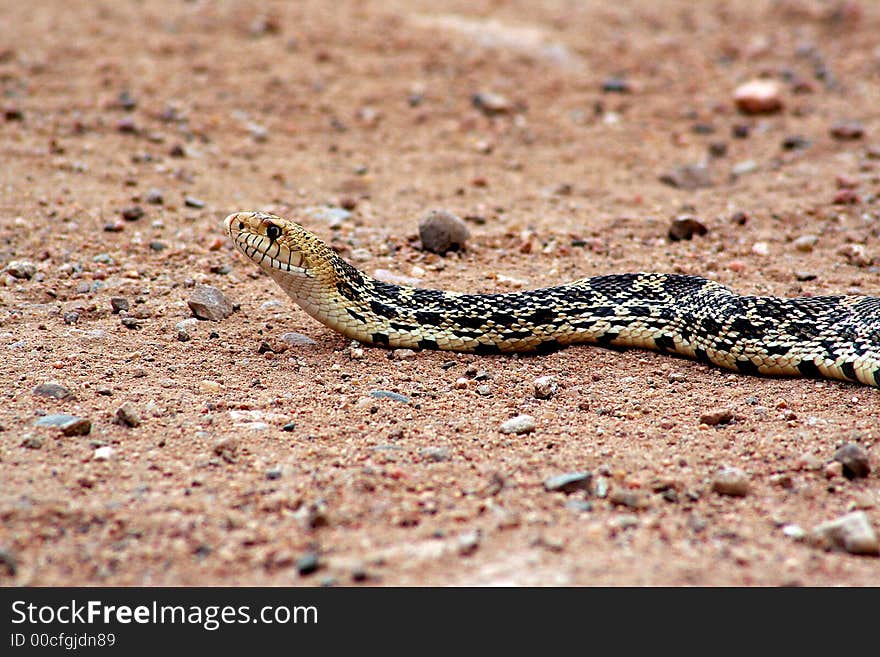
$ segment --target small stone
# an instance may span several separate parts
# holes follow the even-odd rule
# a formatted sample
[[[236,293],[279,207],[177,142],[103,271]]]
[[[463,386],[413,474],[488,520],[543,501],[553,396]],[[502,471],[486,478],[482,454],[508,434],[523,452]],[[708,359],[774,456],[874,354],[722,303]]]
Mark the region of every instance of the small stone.
[[[191,340],[191,337],[188,332],[184,329],[179,329],[177,332],[177,340],[181,342],[187,342]]]
[[[709,153],[712,157],[717,158],[722,158],[726,156],[728,152],[728,144],[723,141],[711,141],[708,147]]]
[[[114,455],[115,451],[111,446],[102,446],[94,450],[93,455],[93,460],[98,461],[105,461],[110,459]]]
[[[486,116],[491,116],[508,113],[512,110],[512,105],[508,99],[500,94],[489,92],[480,92],[474,94],[471,99],[474,106],[483,112]]]
[[[86,435],[90,433],[91,429],[91,420],[70,415],[64,414],[51,414],[39,418],[36,423],[37,426],[43,426],[56,427],[60,429],[63,435],[68,436]]]
[[[16,576],[18,569],[18,561],[13,553],[5,549],[0,548],[0,565],[7,576],[12,577]]]
[[[747,114],[757,114],[777,112],[783,108],[784,104],[779,85],[771,80],[756,79],[739,86],[734,92],[734,102],[740,111]]]
[[[639,490],[624,488],[614,488],[607,497],[613,506],[623,506],[632,509],[639,509],[646,508],[649,504],[647,497]]]
[[[289,432],[290,432],[294,431],[296,427],[296,423],[292,421],[287,423],[282,426],[282,431]]]
[[[302,347],[313,346],[317,344],[313,339],[303,334],[295,332],[288,332],[279,336],[279,339],[292,347]]]
[[[742,497],[746,496],[749,491],[749,479],[745,472],[738,468],[732,467],[725,467],[718,471],[714,476],[712,482],[712,490],[722,495]]]
[[[807,537],[807,533],[803,528],[796,524],[788,524],[782,527],[782,531],[784,535],[796,541],[800,541]]]
[[[492,387],[488,384],[480,384],[475,389],[476,394],[483,396],[491,396],[492,392]]]
[[[554,376],[545,375],[535,379],[533,383],[534,395],[537,399],[549,399],[555,395],[558,389],[558,385]]]
[[[411,401],[409,397],[392,391],[382,390],[370,390],[369,395],[375,398],[384,399],[389,399],[400,402],[409,404]]]
[[[534,417],[529,415],[519,415],[504,422],[500,427],[501,433],[508,434],[525,434],[533,432],[536,428],[536,421]]]
[[[442,255],[449,251],[464,249],[467,240],[470,236],[470,232],[464,221],[454,214],[445,210],[433,210],[419,221],[419,235],[423,249]]]
[[[436,462],[448,461],[450,458],[450,454],[447,449],[439,447],[427,447],[420,450],[419,451],[420,456],[429,461]]]
[[[9,261],[3,270],[13,277],[19,279],[32,279],[36,272],[36,267],[34,263],[26,260],[19,261]]]
[[[807,253],[812,252],[815,245],[818,241],[818,236],[813,234],[806,234],[798,237],[792,243],[796,250]]]
[[[589,512],[593,510],[593,504],[590,500],[575,499],[571,499],[566,502],[565,506],[566,508],[576,512]]]
[[[699,219],[691,216],[684,215],[674,218],[670,224],[668,231],[668,236],[671,241],[691,240],[694,235],[702,236],[708,234],[708,229]]]
[[[40,437],[31,435],[27,435],[22,441],[21,446],[30,449],[42,449],[43,441]]]
[[[135,221],[140,219],[145,215],[144,211],[141,207],[137,205],[133,205],[122,209],[121,214],[122,218],[127,221]]]
[[[33,394],[38,396],[54,398],[54,399],[63,400],[74,397],[73,393],[68,389],[60,384],[53,382],[38,384],[33,390]]]
[[[219,382],[210,380],[204,380],[199,382],[199,388],[201,392],[211,394],[215,394],[221,391],[222,386]]]
[[[117,122],[116,126],[117,130],[121,133],[130,134],[134,134],[138,132],[137,125],[132,117],[124,117]]]
[[[458,554],[462,556],[467,556],[474,553],[478,549],[480,542],[480,534],[479,530],[470,531],[462,533],[456,541]]]
[[[755,255],[764,256],[769,256],[770,252],[769,244],[766,242],[760,241],[762,242],[756,242],[752,247],[752,251]]]
[[[860,122],[852,120],[838,121],[830,127],[830,133],[833,138],[840,140],[856,140],[864,137],[864,127]]]
[[[117,423],[129,427],[138,427],[141,423],[141,418],[134,405],[132,402],[126,402],[116,409],[115,415]]]
[[[296,569],[300,576],[307,576],[317,571],[320,567],[320,563],[318,554],[311,552],[305,554],[298,559],[296,563]]]
[[[693,190],[701,188],[711,187],[713,183],[710,169],[705,163],[692,163],[675,167],[669,171],[660,175],[659,178],[660,182],[676,188],[687,190]]]
[[[354,215],[348,210],[340,207],[326,206],[321,207],[309,207],[302,210],[301,213],[310,220],[327,222],[329,229],[339,229]]]
[[[268,469],[264,472],[266,480],[277,480],[281,478],[283,473],[280,467],[276,466]]]
[[[77,323],[80,317],[80,313],[73,311],[69,312],[66,312],[63,317],[64,324],[72,325]]]
[[[847,443],[838,449],[834,455],[834,461],[839,462],[842,466],[842,473],[847,479],[864,478],[870,474],[871,470],[867,451],[859,445],[854,443]]]
[[[141,328],[140,322],[134,317],[127,316],[121,318],[121,324],[125,327],[131,330],[137,330]]]
[[[811,144],[810,140],[800,135],[791,135],[784,138],[781,145],[784,150],[802,150],[810,146]]]
[[[150,188],[147,192],[145,197],[145,201],[151,204],[162,205],[164,202],[164,196],[161,190],[154,188]]]
[[[114,220],[104,224],[103,229],[106,232],[120,232],[124,230],[124,223],[120,220]]]
[[[872,263],[873,259],[868,256],[864,245],[858,244],[848,244],[840,249],[839,253],[845,257],[849,264],[859,267],[867,267]]]
[[[812,272],[801,270],[794,272],[795,279],[802,282],[816,280],[818,277],[818,275]]]
[[[113,314],[117,314],[123,311],[128,311],[130,307],[130,304],[128,299],[124,297],[111,297],[110,301],[111,307]]]
[[[413,358],[417,355],[415,351],[411,349],[395,349],[390,353],[392,360],[409,360]]]
[[[718,409],[701,414],[699,422],[710,426],[716,426],[730,423],[734,418],[733,412],[729,409]]]
[[[238,440],[233,437],[220,440],[213,445],[213,453],[221,458],[228,463],[235,463],[238,449]]]
[[[220,321],[231,315],[234,311],[233,306],[222,291],[212,286],[204,285],[197,285],[190,294],[187,303],[194,316],[201,320]]]
[[[855,511],[831,521],[826,522],[814,527],[811,533],[811,539],[817,546],[827,549],[833,549],[842,550],[852,554],[865,555],[880,555],[880,544],[868,517],[864,511]]]
[[[571,472],[558,475],[546,479],[543,483],[544,489],[549,492],[561,492],[569,494],[579,491],[588,491],[589,493],[592,479],[592,473],[587,471],[581,471],[579,472]]]
[[[616,77],[611,77],[602,82],[602,91],[608,93],[621,93],[623,94],[632,92],[632,86],[629,82],[622,78]]]
[[[204,200],[189,196],[184,197],[184,203],[186,207],[197,208],[203,208],[206,204]]]
[[[861,197],[854,189],[848,188],[837,191],[832,199],[832,203],[838,205],[849,205],[861,203]]]
[[[752,159],[739,162],[734,165],[731,170],[731,177],[736,178],[755,172],[758,168],[758,163]]]

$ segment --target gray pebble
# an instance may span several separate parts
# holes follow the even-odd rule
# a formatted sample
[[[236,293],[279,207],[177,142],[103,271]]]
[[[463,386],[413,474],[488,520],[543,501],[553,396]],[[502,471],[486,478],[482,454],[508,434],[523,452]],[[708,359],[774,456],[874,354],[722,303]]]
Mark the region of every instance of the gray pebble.
[[[427,447],[419,450],[419,454],[428,461],[438,462],[447,461],[450,459],[450,454],[447,449],[440,447]]]
[[[36,426],[41,426],[56,427],[60,429],[63,435],[68,436],[86,435],[90,433],[91,429],[91,420],[70,415],[64,414],[51,414],[39,418],[36,422]]]
[[[265,471],[265,475],[266,479],[271,480],[276,480],[281,478],[282,474],[282,469],[277,466],[268,469]]]
[[[181,342],[186,342],[191,340],[191,337],[187,331],[183,329],[179,329],[177,333],[177,340]]]
[[[137,330],[141,328],[141,325],[137,318],[129,316],[121,317],[121,324],[127,328],[131,330]]]
[[[625,488],[614,488],[609,495],[608,498],[612,505],[617,506],[623,506],[632,509],[641,509],[648,506],[648,501],[645,495],[641,491]]]
[[[233,314],[233,305],[223,293],[222,291],[212,286],[204,285],[196,285],[186,302],[194,316],[201,320],[220,321]]]
[[[141,423],[141,417],[132,402],[126,402],[116,409],[115,415],[117,423],[130,427],[138,427]]]
[[[738,468],[732,467],[725,467],[718,471],[714,476],[712,482],[712,490],[722,495],[735,496],[743,497],[747,495],[749,491],[749,479],[745,472]]]
[[[314,573],[320,568],[319,556],[313,552],[305,554],[298,559],[296,563],[296,567],[299,575],[304,576]]]
[[[660,175],[658,180],[666,184],[679,189],[692,190],[709,187],[713,184],[711,173],[709,167],[703,163],[692,163],[675,167],[669,171]]]
[[[608,479],[604,476],[599,476],[596,480],[595,491],[595,495],[600,498],[606,498],[608,495],[609,487],[610,487]]]
[[[533,384],[534,392],[534,396],[538,399],[549,399],[555,395],[558,389],[558,386],[555,377],[549,375],[545,376],[542,376],[534,380]]]
[[[112,311],[115,315],[122,311],[128,311],[130,307],[130,304],[128,299],[124,297],[111,297],[110,302]]]
[[[186,196],[184,199],[185,206],[198,209],[205,207],[205,201],[191,196]]]
[[[43,441],[40,437],[27,434],[20,445],[24,447],[30,449],[39,449],[43,446]]]
[[[519,415],[504,422],[500,427],[501,433],[508,434],[526,434],[536,430],[536,421],[534,417],[529,415]]]
[[[864,511],[855,511],[838,518],[818,525],[811,531],[811,538],[816,545],[829,549],[843,550],[851,554],[876,555],[880,554],[880,544],[868,517]]]
[[[280,340],[292,346],[297,347],[313,346],[317,344],[313,339],[303,334],[295,332],[287,332],[278,337]]]
[[[433,210],[419,221],[419,235],[423,248],[428,251],[442,255],[451,250],[463,249],[470,234],[469,230],[464,221],[454,214],[445,210]]]
[[[52,398],[60,400],[65,400],[74,396],[70,390],[60,384],[53,382],[38,384],[33,390],[33,394],[39,396]]]
[[[795,239],[792,244],[796,250],[807,253],[813,251],[814,247],[818,241],[818,236],[813,234],[804,234]]]
[[[542,483],[547,492],[555,491],[563,492],[567,494],[582,490],[589,492],[592,479],[592,473],[587,471],[570,472],[548,478]]]
[[[487,384],[481,384],[474,389],[476,393],[481,396],[490,396],[492,393],[491,385]]]
[[[66,324],[71,325],[77,323],[80,317],[80,313],[73,311],[64,313],[63,320]]]
[[[512,105],[508,99],[500,94],[489,92],[480,92],[474,94],[471,99],[474,106],[488,116],[492,116],[507,113],[512,110]]]
[[[164,197],[162,191],[156,188],[150,188],[147,192],[145,198],[146,202],[148,203],[160,205],[164,203]]]
[[[16,279],[32,279],[36,272],[36,267],[34,263],[26,260],[21,260],[19,261],[10,261],[6,266],[4,270]]]
[[[344,223],[352,217],[352,213],[344,208],[331,206],[321,207],[311,207],[305,208],[300,212],[310,220],[325,221],[330,229],[338,229],[342,227]]]
[[[849,479],[863,478],[868,476],[871,471],[868,454],[866,450],[859,445],[854,443],[847,443],[837,450],[834,455],[833,460],[842,464],[844,476]]]
[[[589,512],[593,510],[593,503],[587,500],[577,499],[571,499],[566,502],[565,507],[571,510],[578,512]]]
[[[368,395],[377,398],[385,398],[404,403],[411,403],[411,399],[406,396],[392,391],[380,390],[371,390]]]
[[[18,566],[18,561],[13,553],[5,549],[0,549],[0,566],[2,566],[5,571],[7,576],[13,577],[17,574]]]

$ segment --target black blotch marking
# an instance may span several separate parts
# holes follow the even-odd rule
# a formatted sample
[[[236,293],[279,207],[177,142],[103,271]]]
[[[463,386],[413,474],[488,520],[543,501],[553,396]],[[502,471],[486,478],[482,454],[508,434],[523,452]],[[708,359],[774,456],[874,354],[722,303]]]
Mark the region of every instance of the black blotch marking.
[[[621,314],[628,316],[633,316],[640,319],[651,315],[649,306],[630,306],[625,308]]]
[[[491,321],[496,325],[505,327],[513,325],[519,321],[517,317],[511,314],[507,313],[496,312],[491,314],[487,319]]]
[[[843,374],[849,379],[854,381],[858,380],[854,364],[851,362],[845,362],[840,366]]]
[[[439,345],[435,340],[429,339],[421,339],[418,343],[418,347],[422,349],[439,350]]]
[[[345,298],[351,301],[355,301],[359,300],[357,292],[347,282],[343,280],[339,280],[336,284],[337,291]]]
[[[596,338],[596,344],[601,346],[610,348],[614,346],[612,342],[619,337],[619,333],[608,332]]]
[[[428,311],[418,311],[413,314],[416,322],[422,325],[432,325],[436,326],[441,324],[442,318],[442,314],[438,312]]]
[[[485,323],[485,318],[479,316],[467,315],[460,316],[450,316],[449,320],[454,323],[463,328],[473,328],[477,329],[482,327]]]
[[[736,366],[738,371],[744,374],[755,375],[759,375],[759,370],[757,366],[750,360],[746,359],[744,360],[739,360],[735,361]]]
[[[531,323],[537,326],[544,325],[556,318],[558,313],[554,310],[550,308],[540,308],[528,315],[523,315],[523,322]]]
[[[873,378],[874,378],[875,386],[880,387],[880,369],[874,371]]]
[[[478,330],[474,331],[454,328],[449,330],[456,336],[462,338],[477,338],[481,337],[484,333]]]
[[[374,300],[370,300],[369,304],[372,311],[378,315],[388,319],[393,319],[398,317],[398,311],[393,307]]]
[[[817,378],[821,377],[821,373],[814,361],[804,360],[797,365],[797,368],[804,377]]]
[[[372,334],[371,338],[373,343],[380,344],[389,345],[389,336],[386,334],[376,332]]]
[[[708,316],[700,319],[700,325],[701,329],[705,334],[713,336],[718,335],[721,331],[722,327],[720,323],[712,317]]]
[[[731,329],[743,335],[751,335],[754,331],[754,325],[747,317],[736,317],[736,319],[732,322]]]
[[[762,346],[766,351],[768,355],[773,356],[783,356],[790,352],[790,346],[782,345],[778,344],[774,345],[770,344],[763,344]]]
[[[442,305],[448,302],[445,293],[439,290],[424,289],[418,288],[412,292],[412,306],[421,307],[435,305]]]
[[[356,320],[362,323],[366,323],[366,321],[364,317],[355,311],[349,308],[346,309],[346,310],[350,316],[354,318]]]
[[[712,363],[706,350],[701,348],[694,349],[695,354],[695,358],[699,361],[707,363]]]
[[[675,351],[675,344],[673,336],[663,335],[658,337],[654,338],[655,344],[658,349],[665,351]]]
[[[392,302],[397,302],[400,298],[401,289],[399,286],[380,281],[373,281],[373,291],[375,295],[389,299]]]
[[[417,327],[397,322],[390,322],[389,324],[391,328],[403,332],[411,332],[417,330]]]
[[[362,274],[354,267],[348,263],[340,259],[339,263],[339,267],[345,275],[348,278],[353,281],[356,285],[360,286],[364,284],[364,280]]]
[[[474,353],[480,355],[485,355],[500,354],[501,352],[500,348],[495,344],[478,343],[473,350]]]
[[[536,352],[540,354],[546,354],[555,352],[560,350],[565,347],[555,339],[551,339],[545,341],[538,344],[536,348]]]

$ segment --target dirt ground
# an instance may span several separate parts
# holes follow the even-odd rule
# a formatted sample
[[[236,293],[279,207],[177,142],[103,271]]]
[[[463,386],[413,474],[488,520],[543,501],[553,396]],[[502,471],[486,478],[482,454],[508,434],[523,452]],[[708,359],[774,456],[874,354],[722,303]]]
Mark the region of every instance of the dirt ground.
[[[264,209],[300,220],[363,270],[456,291],[503,291],[557,284],[584,276],[643,270],[700,274],[750,294],[880,293],[880,85],[880,8],[869,2],[625,0],[615,2],[403,0],[267,3],[34,1],[2,3],[0,11],[0,310],[0,584],[30,585],[879,585],[880,559],[820,549],[807,540],[814,526],[858,509],[880,528],[879,393],[871,388],[838,382],[750,377],[651,352],[575,347],[542,357],[476,356],[424,351],[400,361],[381,348],[353,351],[349,341],[311,320],[230,246],[220,221],[235,210]],[[440,257],[419,248],[417,221],[433,208],[464,216],[472,232],[465,251]],[[241,308],[224,321],[178,325],[192,316],[186,301],[197,283],[216,286]],[[777,82],[784,107],[768,114],[743,115],[734,104],[734,89],[755,77]],[[865,447],[875,471],[849,481],[829,461],[844,442]],[[744,470],[749,492],[739,498],[712,491],[713,478],[724,465]],[[684,213],[698,218],[709,232],[681,242],[667,238],[670,221]],[[579,470],[592,473],[589,490],[545,491],[546,478]],[[91,421],[87,436],[36,424],[54,413]],[[663,174],[697,163],[700,187],[662,182]],[[521,413],[534,416],[537,427],[528,434],[502,434],[500,424]],[[535,398],[534,379],[553,375],[559,388],[550,399]],[[281,334],[306,333],[317,344],[281,349]],[[116,410],[125,403],[141,418],[138,427],[118,423]],[[51,381],[72,393],[63,400],[34,393]],[[703,416],[726,409],[733,421],[710,426]],[[110,303],[119,296],[130,305],[119,314]]]

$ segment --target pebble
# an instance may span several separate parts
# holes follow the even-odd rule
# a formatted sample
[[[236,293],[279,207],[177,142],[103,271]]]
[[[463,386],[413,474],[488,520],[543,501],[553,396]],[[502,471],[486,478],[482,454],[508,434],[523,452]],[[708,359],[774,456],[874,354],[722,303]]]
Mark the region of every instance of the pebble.
[[[479,530],[475,530],[462,533],[457,539],[456,544],[459,555],[464,556],[470,555],[478,549],[480,542],[480,534]]]
[[[785,536],[797,541],[803,540],[807,535],[805,530],[797,524],[787,524],[782,527],[782,531]]]
[[[589,512],[593,510],[593,504],[591,501],[578,499],[571,499],[566,502],[565,506],[566,508],[576,512]]]
[[[731,170],[731,177],[736,178],[753,172],[758,169],[758,163],[754,160],[745,160],[735,164]]]
[[[304,576],[309,575],[317,571],[320,567],[319,557],[314,551],[303,555],[296,561],[296,568],[299,575]]]
[[[126,207],[121,210],[121,215],[124,220],[129,221],[135,221],[140,219],[145,215],[143,208],[138,205],[135,205]]]
[[[62,385],[54,382],[38,384],[32,391],[34,395],[62,400],[74,397],[73,392]]]
[[[219,382],[210,380],[204,380],[199,382],[199,387],[200,391],[205,393],[214,394],[218,393],[222,389],[222,385]]]
[[[94,450],[93,455],[93,460],[98,461],[105,461],[110,459],[114,455],[115,451],[111,446],[102,446]]]
[[[846,443],[835,452],[833,460],[842,464],[842,473],[847,479],[863,478],[867,477],[871,471],[868,454],[866,450],[858,444],[852,443]]]
[[[698,218],[691,216],[684,215],[674,218],[670,224],[668,231],[668,236],[671,241],[691,240],[694,235],[702,236],[708,234],[708,229]]]
[[[859,267],[868,267],[872,262],[872,258],[868,256],[864,245],[858,244],[848,244],[840,249],[839,253],[845,257],[849,264]]]
[[[13,577],[17,574],[18,568],[18,561],[13,553],[5,549],[0,549],[0,566],[2,566],[7,576]]]
[[[312,220],[322,221],[326,222],[331,229],[340,229],[346,221],[352,217],[352,212],[340,207],[329,206],[323,207],[318,207],[310,207],[306,208],[301,211],[306,217]]]
[[[136,330],[141,328],[140,322],[135,317],[125,316],[127,317],[122,317],[121,322],[122,325],[131,330]]]
[[[154,188],[150,188],[147,192],[145,196],[145,202],[152,204],[160,205],[164,203],[164,196],[161,190]]]
[[[868,555],[880,555],[880,545],[876,534],[865,511],[854,511],[838,518],[821,524],[814,527],[811,533],[811,539],[819,548],[843,550],[851,554]]]
[[[51,414],[39,418],[36,422],[36,426],[41,426],[58,427],[64,436],[88,435],[91,430],[91,420],[70,415],[64,414]]]
[[[290,432],[294,431],[296,427],[296,423],[292,421],[285,424],[281,427],[282,431],[289,432]]]
[[[281,467],[276,466],[268,469],[265,471],[264,475],[267,480],[277,480],[281,478],[283,473]]]
[[[206,203],[202,200],[191,196],[186,196],[184,199],[184,203],[186,207],[189,207],[199,209],[204,207]]]
[[[64,313],[63,320],[66,324],[71,325],[77,323],[80,317],[80,313],[73,311]]]
[[[389,354],[393,360],[410,360],[416,356],[416,352],[411,349],[402,348],[400,349],[395,349]]]
[[[570,472],[550,477],[543,482],[544,489],[549,492],[562,492],[568,494],[580,491],[588,491],[589,493],[592,479],[592,473],[588,471],[582,471],[578,472]]]
[[[213,453],[221,458],[228,463],[235,463],[238,447],[238,440],[233,437],[220,440],[213,445]]]
[[[703,163],[692,163],[675,167],[669,171],[664,173],[659,176],[659,180],[663,183],[679,189],[692,190],[709,187],[713,184],[711,173],[709,167]]]
[[[419,235],[423,249],[442,255],[451,250],[464,249],[467,240],[470,236],[470,232],[463,220],[456,215],[446,210],[432,210],[418,222]]]
[[[295,332],[287,332],[278,337],[279,339],[289,345],[295,347],[303,347],[317,345],[316,341],[303,334]]]
[[[746,496],[749,491],[749,479],[745,472],[738,468],[732,467],[725,467],[718,471],[714,476],[712,482],[712,490],[717,493],[724,495],[742,497]]]
[[[508,434],[526,434],[536,430],[536,421],[534,417],[529,415],[519,415],[508,420],[501,424],[500,429],[501,433]]]
[[[490,396],[492,393],[491,385],[487,384],[480,384],[475,389],[476,394],[483,396]]]
[[[602,91],[608,93],[630,93],[632,90],[632,86],[629,82],[622,78],[616,77],[609,77],[602,84]]]
[[[534,395],[537,399],[549,399],[557,393],[558,389],[558,385],[555,377],[548,375],[537,378],[533,381]]]
[[[111,307],[113,314],[117,314],[123,311],[128,311],[130,307],[130,304],[128,299],[124,297],[111,297],[110,301]]]
[[[512,104],[506,97],[500,94],[489,92],[480,92],[472,95],[472,104],[486,115],[491,116],[507,113],[512,110]]]
[[[20,279],[25,279],[30,280],[36,274],[36,267],[34,263],[26,260],[9,261],[3,270],[15,278]]]
[[[806,234],[798,237],[792,243],[796,250],[807,253],[813,251],[815,245],[818,241],[818,236],[813,234]]]
[[[718,409],[701,414],[699,421],[701,424],[705,424],[709,426],[716,426],[730,423],[734,418],[733,412],[729,409]]]
[[[832,479],[843,476],[843,464],[837,461],[833,461],[827,464],[826,464],[823,470],[824,476],[828,479]]]
[[[219,321],[233,314],[233,306],[222,291],[212,286],[204,285],[196,285],[186,302],[195,317],[199,319],[214,321]]]
[[[614,488],[608,496],[609,502],[615,506],[623,506],[632,509],[641,509],[649,506],[649,502],[646,496],[639,490],[624,488]]]
[[[791,135],[784,138],[781,144],[784,150],[801,150],[811,146],[811,141],[803,136],[797,135]]]
[[[43,441],[40,437],[27,434],[20,445],[24,447],[30,449],[42,449]]]
[[[769,256],[770,252],[769,246],[767,242],[756,242],[752,247],[752,252],[757,255],[762,256]]]
[[[428,461],[437,462],[448,461],[451,456],[447,449],[440,447],[426,447],[419,450],[419,454]]]
[[[833,124],[830,129],[830,133],[833,138],[840,140],[855,140],[864,137],[864,127],[860,122],[851,120],[845,120],[839,121]]]
[[[115,415],[117,423],[129,427],[138,427],[141,423],[141,418],[137,410],[132,402],[125,402],[115,410]]]
[[[741,112],[749,114],[774,113],[781,110],[784,105],[780,87],[777,83],[771,80],[755,79],[737,87],[734,93],[734,101],[737,107]]]
[[[410,397],[391,391],[383,390],[371,390],[368,394],[372,397],[381,399],[384,398],[408,404],[411,403]]]

